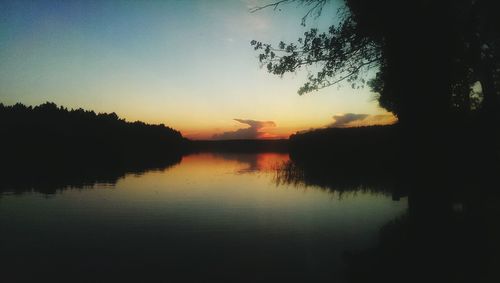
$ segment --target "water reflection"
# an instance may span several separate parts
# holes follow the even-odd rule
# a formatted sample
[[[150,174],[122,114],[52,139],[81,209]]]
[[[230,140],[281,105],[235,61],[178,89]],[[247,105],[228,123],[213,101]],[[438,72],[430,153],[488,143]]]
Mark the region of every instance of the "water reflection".
[[[418,171],[419,178],[374,174],[368,165],[353,171],[342,165],[308,161],[282,153],[238,153],[204,152],[145,166],[125,167],[72,165],[59,168],[43,168],[2,175],[0,199],[0,262],[6,271],[2,278],[25,280],[78,277],[85,281],[101,278],[105,281],[120,281],[124,279],[147,281],[182,278],[189,281],[229,280],[253,282],[257,281],[342,282],[418,282],[427,281],[454,282],[499,282],[497,272],[500,268],[500,224],[496,218],[500,213],[500,197],[493,184],[482,182],[478,184],[426,178]],[[73,190],[68,188],[90,188],[86,190]],[[6,192],[20,192],[24,194],[11,194]]]
[[[405,213],[386,222],[380,229],[378,243],[373,247],[363,250],[344,250],[343,257],[345,280],[351,282],[500,282],[500,223],[497,218],[500,213],[500,195],[497,189],[496,176],[471,182],[469,176],[454,175],[453,180],[444,176],[437,178],[436,172],[430,172],[425,168],[415,171],[407,171],[404,177],[400,175],[389,176],[385,174],[372,175],[371,170],[364,167],[346,174],[341,164],[329,164],[296,158],[283,164],[276,172],[275,183],[315,188],[338,194],[349,192],[365,192],[390,194],[395,200],[407,195],[408,201],[408,208]]]
[[[245,282],[268,281],[328,282],[345,279],[344,258],[347,253],[359,253],[377,246],[379,229],[386,223],[404,214],[407,208],[406,198],[394,202],[389,196],[371,191],[362,191],[342,199],[332,198],[330,192],[320,189],[303,190],[287,189],[275,182],[276,165],[289,163],[288,155],[279,153],[253,154],[237,154],[203,153],[184,156],[178,165],[136,174],[127,174],[113,181],[112,189],[96,182],[90,190],[64,190],[50,198],[36,192],[17,195],[4,195],[0,200],[0,261],[4,269],[3,278],[21,281],[51,279],[55,280],[110,281],[134,280],[139,281],[205,281],[218,280]],[[59,184],[76,184],[64,181]]]
[[[289,160],[282,163],[275,168],[275,176],[274,181],[278,186],[285,185],[291,185],[297,187],[308,187],[325,190],[340,195],[349,192],[357,192],[382,194],[392,196],[393,200],[398,200],[402,197],[406,196],[407,192],[403,187],[398,186],[399,179],[395,175],[388,178],[371,176],[367,170],[356,170],[348,173],[344,170],[340,170],[334,166],[319,162],[311,163],[298,160]]]
[[[405,282],[499,282],[500,254],[500,224],[498,220],[500,199],[497,194],[490,194],[478,195],[478,191],[469,191],[468,195],[457,198],[452,195],[445,195],[439,192],[430,194],[413,191],[409,197],[409,208],[407,213],[385,224],[380,231],[380,239],[378,245],[374,248],[357,253],[351,253],[345,258],[349,265],[349,274],[352,282],[367,282],[376,279],[386,282],[401,282],[401,278],[405,278]],[[386,270],[390,266],[390,273]]]
[[[235,161],[244,166],[239,169],[235,172],[241,174],[247,173],[260,172],[268,172],[273,171],[280,167],[282,163],[289,161],[289,157],[287,153],[277,153],[273,152],[259,153],[245,153],[218,152],[214,153],[210,153],[198,154],[196,157],[197,159],[206,157],[212,162],[217,159],[223,159],[224,162],[231,161]]]
[[[100,161],[92,162],[88,161],[84,162],[76,160],[70,163],[66,162],[58,163],[40,161],[34,164],[27,163],[17,164],[1,164],[0,169],[0,195],[7,193],[13,193],[17,194],[29,192],[37,192],[47,194],[51,194],[68,189],[88,189],[98,185],[102,186],[106,185],[113,186],[128,174],[140,175],[150,171],[163,171],[181,162],[181,155],[165,157],[160,160],[124,163],[111,161],[107,162]]]

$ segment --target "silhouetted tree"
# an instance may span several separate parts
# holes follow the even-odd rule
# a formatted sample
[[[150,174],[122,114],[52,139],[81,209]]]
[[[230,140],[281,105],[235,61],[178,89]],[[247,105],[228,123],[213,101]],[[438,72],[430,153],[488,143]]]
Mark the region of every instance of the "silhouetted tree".
[[[499,63],[500,21],[496,14],[495,1],[487,0],[434,1],[426,0],[399,1],[394,0],[345,0],[344,5],[338,12],[338,24],[331,25],[325,33],[312,28],[294,43],[281,42],[276,46],[252,40],[253,49],[260,51],[259,59],[271,74],[282,75],[308,66],[319,67],[317,72],[311,72],[306,83],[297,91],[300,95],[346,81],[356,88],[367,84],[378,93],[380,105],[396,114],[400,121],[415,126],[437,124],[448,121],[459,113],[467,113],[472,109],[473,85],[479,81],[482,91],[482,101],[480,109],[490,117],[499,111]],[[292,2],[300,2],[310,8],[302,20],[302,25],[310,14],[320,15],[326,0],[282,0],[252,10],[255,11]],[[367,74],[370,69],[377,71],[374,78],[367,80]]]

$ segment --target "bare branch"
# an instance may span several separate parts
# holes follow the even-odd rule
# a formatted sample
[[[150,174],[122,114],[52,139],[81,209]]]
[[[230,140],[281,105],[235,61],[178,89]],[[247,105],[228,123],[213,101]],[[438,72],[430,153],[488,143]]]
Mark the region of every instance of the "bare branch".
[[[252,13],[271,7],[273,7],[273,10],[276,10],[279,5],[288,2],[293,2],[297,0],[282,0],[262,6],[255,7],[250,9],[250,13]]]
[[[281,5],[285,3],[290,3],[298,1],[302,2],[304,5],[308,6],[313,5],[313,7],[308,10],[301,20],[301,26],[305,26],[306,19],[310,16],[310,14],[317,10],[316,17],[319,17],[322,11],[323,7],[327,2],[327,0],[282,0],[261,6],[260,6],[249,9],[250,13],[252,13],[268,8],[272,7],[273,11],[277,9],[279,5]]]

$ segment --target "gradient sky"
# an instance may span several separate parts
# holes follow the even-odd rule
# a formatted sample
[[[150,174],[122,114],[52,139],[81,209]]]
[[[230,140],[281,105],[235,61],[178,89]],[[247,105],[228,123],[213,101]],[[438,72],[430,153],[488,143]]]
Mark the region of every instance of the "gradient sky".
[[[305,79],[306,71],[287,75],[282,78],[269,74],[259,67],[256,53],[249,44],[252,39],[265,42],[294,41],[311,27],[325,28],[334,20],[338,2],[329,3],[320,19],[309,19],[305,28],[299,24],[306,9],[295,4],[284,6],[279,10],[268,9],[254,13],[249,13],[249,8],[270,2],[245,0],[197,1],[10,1],[0,0],[0,102],[7,104],[21,103],[34,105],[49,101],[72,108],[81,108],[103,112],[114,112],[128,120],[140,120],[151,123],[163,123],[179,130],[189,138],[209,138],[252,125],[233,120],[268,121],[262,124],[274,126],[257,130],[266,133],[261,137],[285,137],[296,131],[331,125],[342,113],[365,114],[351,117],[376,117],[372,120],[386,121],[387,113],[381,109],[368,89],[352,90],[349,86],[333,87],[303,96],[296,94]]]

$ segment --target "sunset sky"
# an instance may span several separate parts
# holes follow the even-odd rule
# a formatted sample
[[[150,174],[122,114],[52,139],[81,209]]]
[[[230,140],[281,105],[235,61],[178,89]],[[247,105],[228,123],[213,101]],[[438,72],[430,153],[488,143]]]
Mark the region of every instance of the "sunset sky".
[[[325,9],[321,18],[308,20],[305,28],[299,23],[307,8],[291,4],[277,10],[269,9],[250,14],[249,8],[265,4],[270,1],[233,0],[219,1],[86,1],[0,1],[0,102],[7,104],[21,103],[34,105],[49,101],[71,108],[81,108],[103,112],[116,112],[119,116],[131,121],[140,120],[150,123],[163,123],[181,131],[187,137],[196,139],[252,137],[263,138],[285,137],[297,131],[328,126],[346,126],[389,122],[394,118],[380,108],[368,88],[355,90],[344,84],[301,96],[296,93],[305,79],[307,71],[287,75],[282,78],[269,74],[259,66],[257,54],[249,44],[252,39],[271,43],[295,41],[306,30],[313,27],[324,29],[335,20],[338,3],[332,1]]]

